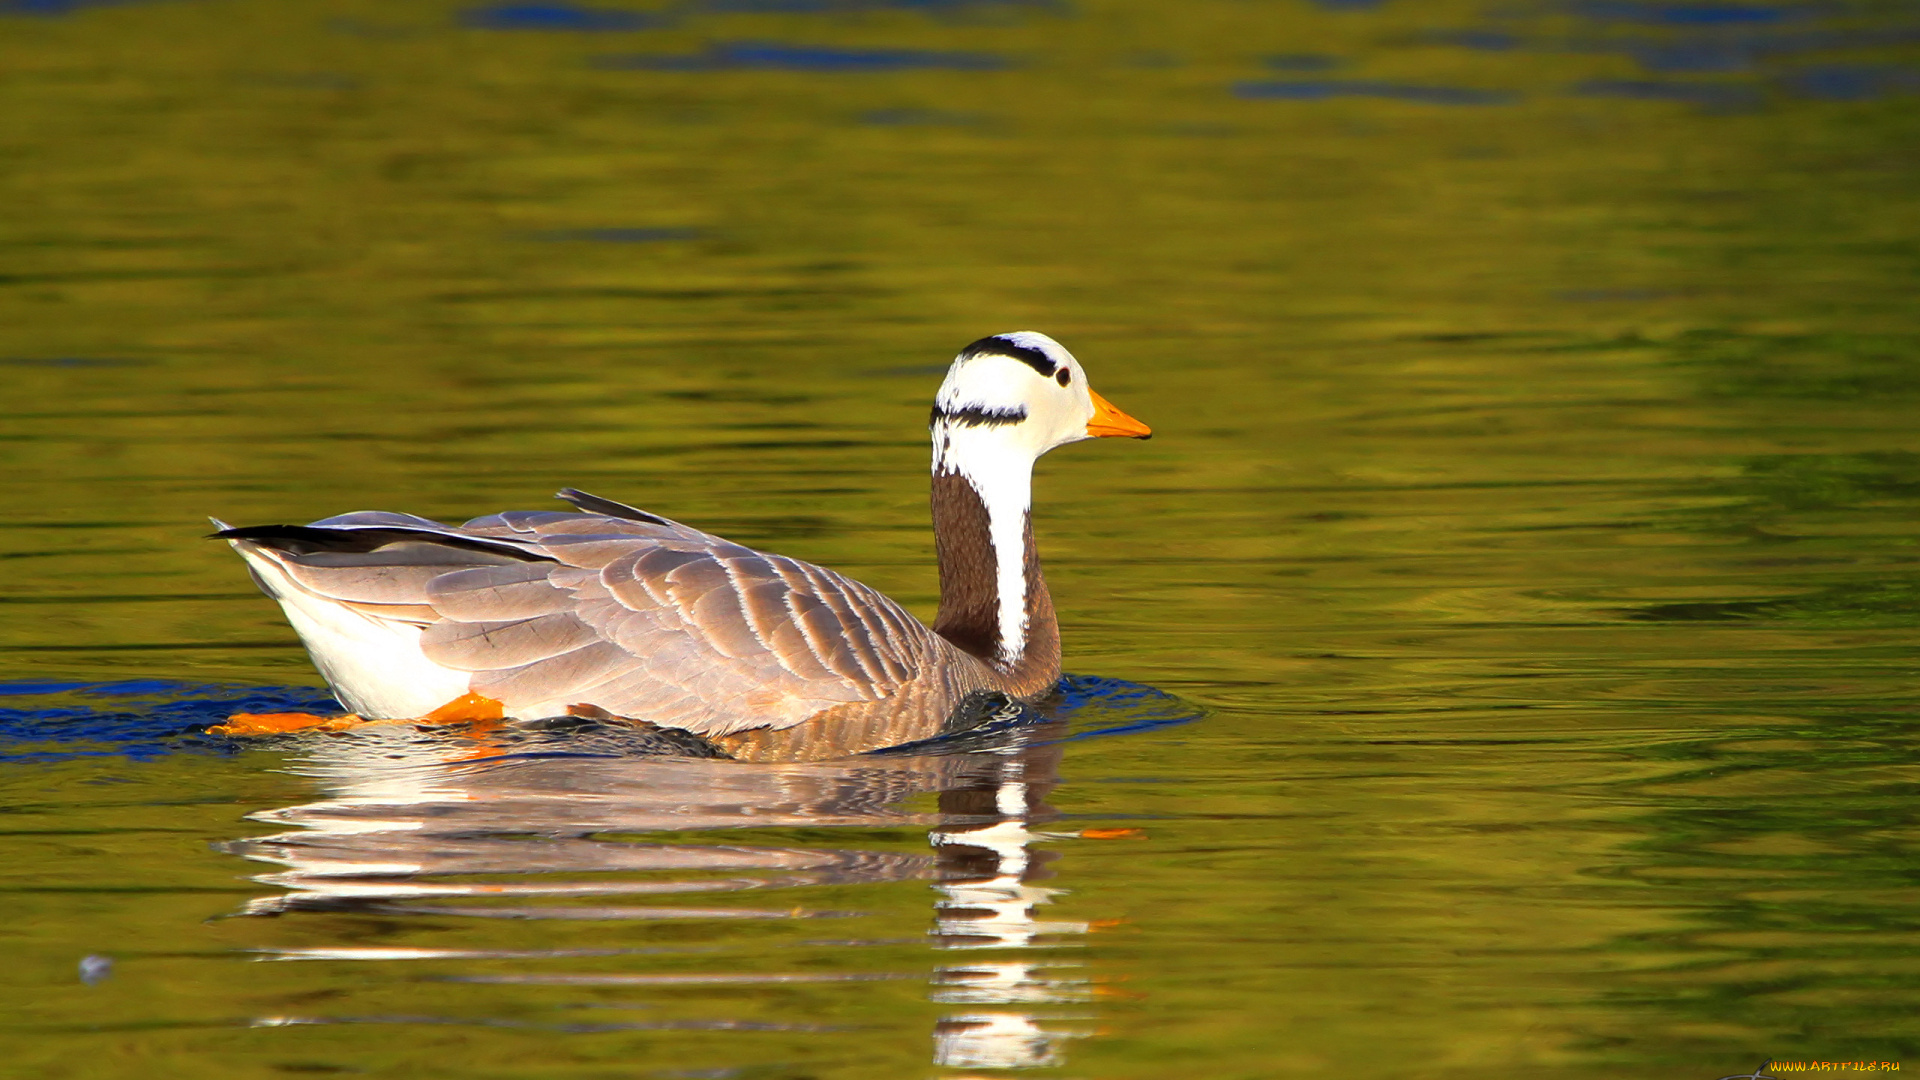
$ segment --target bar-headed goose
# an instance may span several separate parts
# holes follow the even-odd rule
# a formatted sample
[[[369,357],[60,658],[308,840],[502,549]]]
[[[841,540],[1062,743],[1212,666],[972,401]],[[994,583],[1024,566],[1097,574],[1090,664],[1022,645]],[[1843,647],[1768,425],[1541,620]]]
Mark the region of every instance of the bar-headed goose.
[[[579,714],[632,718],[705,736],[739,757],[821,757],[925,738],[970,704],[989,698],[1030,699],[1050,691],[1061,675],[1058,626],[1035,548],[1029,513],[1032,468],[1037,457],[1062,444],[1100,436],[1147,438],[1151,431],[1092,392],[1077,359],[1045,334],[1019,331],[976,340],[955,359],[932,408],[932,508],[941,590],[938,615],[930,629],[881,593],[828,569],[748,548],[644,511],[569,489],[559,494],[579,512],[508,511],[451,527],[409,514],[363,510],[297,526],[222,528],[262,589],[279,603],[339,700],[362,718],[459,716],[465,702],[517,719]]]

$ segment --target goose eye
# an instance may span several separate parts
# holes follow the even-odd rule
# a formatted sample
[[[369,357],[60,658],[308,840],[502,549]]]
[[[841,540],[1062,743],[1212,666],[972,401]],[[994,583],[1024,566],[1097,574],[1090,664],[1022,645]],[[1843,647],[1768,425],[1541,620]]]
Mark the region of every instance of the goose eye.
[[[1065,387],[1069,385],[1071,381],[1071,372],[1062,366],[1057,372],[1055,376],[1056,381],[1060,386]]]

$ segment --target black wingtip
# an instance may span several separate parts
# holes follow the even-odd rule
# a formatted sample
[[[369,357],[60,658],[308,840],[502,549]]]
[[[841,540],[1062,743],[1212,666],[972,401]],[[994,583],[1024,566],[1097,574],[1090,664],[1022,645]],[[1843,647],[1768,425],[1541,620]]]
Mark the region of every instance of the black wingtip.
[[[283,525],[261,525],[257,526],[235,527],[229,526],[205,535],[203,539],[244,540],[259,540],[285,538],[296,534],[307,527]]]
[[[452,532],[394,526],[337,528],[320,526],[257,525],[224,529],[209,535],[208,539],[242,540],[299,555],[323,551],[365,554],[394,543],[427,543],[458,549],[506,556],[520,561],[537,562],[555,562],[559,561],[511,539],[464,535]]]

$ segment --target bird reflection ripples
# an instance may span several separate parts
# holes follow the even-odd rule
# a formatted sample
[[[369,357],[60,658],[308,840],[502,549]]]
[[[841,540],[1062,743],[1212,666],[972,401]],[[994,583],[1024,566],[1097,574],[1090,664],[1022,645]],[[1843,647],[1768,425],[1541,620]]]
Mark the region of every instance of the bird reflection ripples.
[[[1043,828],[1061,817],[1048,803],[1072,726],[1058,715],[1044,723],[908,752],[799,763],[497,752],[479,740],[395,726],[362,729],[303,744],[297,768],[322,784],[323,798],[249,815],[281,831],[224,843],[224,850],[277,868],[253,879],[276,890],[243,904],[255,916],[344,916],[354,939],[261,950],[262,961],[364,962],[364,986],[379,984],[379,962],[414,961],[434,966],[433,986],[531,997],[454,1002],[466,1016],[352,1012],[259,1016],[255,1024],[462,1023],[584,1032],[688,1030],[830,1033],[873,1039],[870,1026],[844,1022],[861,1010],[825,996],[922,986],[935,1066],[1002,1069],[1060,1065],[1066,1043],[1092,1033],[1097,987],[1085,964],[1053,958],[1099,926],[1047,913],[1065,890],[1048,885],[1059,852],[1038,847],[1079,838],[1081,831]],[[1103,704],[1107,731],[1168,722],[1170,699],[1138,688],[1104,687],[1069,704]],[[456,948],[406,939],[498,923],[510,919],[522,928],[510,947]],[[540,1012],[571,992],[558,1008],[671,1012],[675,1015],[612,1023],[549,1022]],[[884,919],[895,936],[826,937],[819,932],[841,918],[865,929]],[[924,904],[876,886],[931,882],[931,929]],[[368,919],[387,941],[369,944]],[[604,995],[654,995],[638,1004]],[[913,839],[924,828],[931,852]]]

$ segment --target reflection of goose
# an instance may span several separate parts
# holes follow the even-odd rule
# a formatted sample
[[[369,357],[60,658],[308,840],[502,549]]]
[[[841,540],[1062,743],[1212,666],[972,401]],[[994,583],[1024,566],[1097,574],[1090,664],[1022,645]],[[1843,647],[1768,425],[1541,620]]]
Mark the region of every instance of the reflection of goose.
[[[636,909],[504,906],[496,902],[599,895],[673,895],[929,877],[935,866],[928,856],[884,851],[777,847],[719,842],[640,844],[603,836],[756,827],[819,827],[916,823],[931,819],[899,810],[898,803],[911,795],[965,783],[999,759],[966,755],[866,758],[830,763],[747,764],[679,758],[507,757],[461,761],[445,739],[423,739],[413,730],[370,726],[314,746],[304,771],[330,783],[332,795],[318,802],[252,814],[253,819],[295,830],[231,843],[226,850],[288,869],[256,879],[290,891],[249,904],[250,913],[329,909],[419,913],[419,901],[456,899],[486,903],[432,911],[485,917],[602,918],[647,917]],[[555,880],[566,875],[637,872],[700,875],[666,880]],[[694,917],[752,917],[759,912],[732,908],[668,911]],[[476,884],[462,880],[470,875],[541,874],[533,881]]]
[[[1043,800],[1054,784],[1053,759],[1026,757],[1005,759],[990,782],[951,788],[939,797],[948,823],[929,834],[942,864],[934,934],[943,949],[1047,949],[1064,936],[1087,934],[1088,923],[1038,919],[1034,909],[1051,902],[1062,891],[1032,884],[1050,875],[1043,866],[1054,854],[1031,850],[1033,840],[1061,837],[1031,830],[1034,823],[1053,815]],[[935,1029],[934,1063],[950,1067],[1010,1069],[1058,1065],[1061,1060],[1060,1043],[1088,1032],[1045,1022],[1062,1018],[1034,1014],[1030,1007],[1084,1001],[1090,997],[1076,965],[1023,960],[991,961],[970,958],[965,962],[944,965],[935,972],[933,999],[941,1003],[1024,1007],[948,1016]]]
[[[279,602],[342,703],[366,717],[421,717],[470,694],[500,703],[508,717],[537,718],[581,711],[638,718],[716,738],[738,758],[813,758],[927,737],[978,694],[1032,698],[1060,679],[1059,631],[1035,550],[1029,517],[1031,469],[1038,456],[1059,445],[1097,436],[1147,437],[1150,430],[1092,393],[1076,359],[1044,334],[1022,332],[980,339],[959,354],[938,394],[931,421],[934,447],[932,505],[941,580],[940,612],[931,630],[874,590],[820,567],[750,549],[621,504],[571,491],[562,493],[581,513],[505,512],[452,527],[405,514],[357,511],[304,526],[262,526],[224,530],[265,590]]]
[[[973,753],[899,753],[828,762],[743,763],[733,761],[514,754],[476,758],[470,735],[389,725],[364,727],[302,745],[298,768],[328,789],[319,800],[251,815],[282,831],[228,843],[225,850],[277,867],[256,879],[281,891],[247,904],[249,915],[352,914],[380,922],[303,920],[290,948],[261,950],[267,960],[431,965],[434,981],[369,982],[367,995],[254,1019],[256,1025],[455,1022],[526,1027],[596,1009],[648,1010],[612,1025],[563,1019],[558,1030],[785,1031],[867,1041],[873,1033],[820,1025],[820,1012],[792,996],[811,986],[830,996],[853,984],[928,979],[924,958],[900,970],[900,947],[917,952],[912,938],[860,939],[856,921],[796,942],[766,935],[776,923],[838,916],[861,895],[840,893],[826,910],[776,897],[797,886],[871,886],[918,879],[936,889],[932,932],[919,940],[953,958],[932,966],[930,999],[956,1009],[933,1025],[934,1061],[952,1067],[1010,1068],[1057,1063],[1091,997],[1081,967],[1034,956],[1087,932],[1086,923],[1034,918],[1059,892],[1035,886],[1049,858],[1028,845],[1074,835],[1039,831],[1056,813],[1046,804],[1063,747],[1060,722],[1018,728]],[[819,829],[857,827],[927,828],[933,853],[819,841]],[[453,985],[530,988],[479,1015],[454,1016],[431,996]],[[706,926],[692,955],[624,928],[667,925]],[[365,1005],[408,987],[419,987],[419,1006],[392,1013]],[[757,987],[782,987],[775,1012],[754,1011],[739,995]],[[474,948],[473,932],[490,938],[502,918],[517,921],[508,948]],[[443,934],[457,922],[474,927],[449,949],[408,933]],[[806,830],[795,838],[741,830]],[[582,922],[605,924],[583,936],[570,931]],[[937,795],[923,810],[909,800]]]

